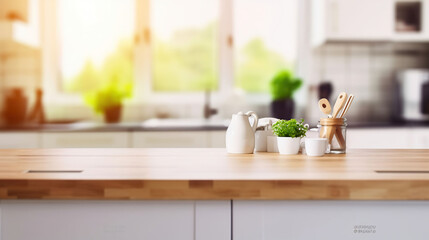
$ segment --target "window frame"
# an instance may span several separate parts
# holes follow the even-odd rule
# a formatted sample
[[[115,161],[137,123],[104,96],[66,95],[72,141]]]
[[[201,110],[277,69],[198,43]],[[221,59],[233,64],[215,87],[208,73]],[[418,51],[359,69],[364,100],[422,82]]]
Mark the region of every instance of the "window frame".
[[[134,37],[135,41],[134,79],[135,83],[133,97],[126,102],[133,105],[140,104],[176,104],[199,103],[203,104],[205,92],[157,92],[152,89],[152,38],[150,20],[150,0],[136,0],[135,33]],[[83,104],[83,98],[77,94],[66,93],[61,88],[61,81],[59,61],[59,45],[57,13],[57,0],[50,1],[40,1],[41,21],[41,45],[43,50],[42,61],[43,88],[45,92],[45,102],[65,105],[69,104],[74,105]],[[211,92],[212,102],[216,105],[223,102],[227,99],[239,95],[243,95],[242,91],[235,88],[234,75],[234,51],[233,12],[233,0],[219,0],[219,8],[218,41],[219,46],[218,59],[218,90]],[[307,70],[311,64],[310,57],[310,32],[309,21],[306,17],[310,11],[310,0],[298,0],[298,22],[304,23],[304,27],[299,27],[297,34],[298,49],[296,63],[296,71],[298,75],[306,79],[309,75]],[[250,100],[250,103],[265,103],[270,100],[266,93],[245,93],[245,98]]]

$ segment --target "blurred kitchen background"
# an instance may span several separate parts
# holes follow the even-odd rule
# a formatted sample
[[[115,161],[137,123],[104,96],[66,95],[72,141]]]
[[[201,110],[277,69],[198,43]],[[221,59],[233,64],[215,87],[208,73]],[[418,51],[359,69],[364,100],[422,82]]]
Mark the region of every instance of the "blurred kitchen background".
[[[27,147],[224,147],[224,136],[228,120],[234,112],[253,110],[261,117],[303,118],[313,127],[322,115],[317,104],[320,97],[327,97],[333,103],[340,92],[353,93],[356,97],[348,114],[348,146],[352,148],[429,148],[429,79],[429,0],[149,0],[0,0],[0,91],[1,121],[0,148]]]

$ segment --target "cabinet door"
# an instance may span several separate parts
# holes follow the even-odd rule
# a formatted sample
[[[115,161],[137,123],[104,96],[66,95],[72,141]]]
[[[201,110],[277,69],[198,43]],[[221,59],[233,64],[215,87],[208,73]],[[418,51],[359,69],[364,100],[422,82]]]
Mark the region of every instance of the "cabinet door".
[[[326,28],[328,40],[386,40],[392,37],[394,26],[394,4],[392,0],[326,0]]]
[[[372,149],[376,148],[389,149],[393,149],[400,148],[402,149],[411,147],[411,129],[405,128],[397,128],[375,129],[371,128],[367,129],[348,129],[346,141],[347,141],[347,148],[365,148]]]
[[[8,132],[6,133],[0,133],[0,148],[6,149],[9,148],[39,148],[40,146],[40,134],[38,133],[32,133],[12,132]]]
[[[207,131],[190,131],[186,132],[176,131],[154,131],[152,132],[133,132],[132,137],[132,142],[133,147],[140,148],[204,148],[208,147],[208,140],[209,136]]]
[[[414,128],[416,129],[412,129],[412,137],[410,143],[411,144],[410,148],[419,149],[425,149],[429,148],[429,129],[427,128]]]
[[[223,131],[211,131],[209,134],[210,138],[210,142],[209,147],[214,148],[225,148],[226,144],[226,130],[221,130]]]
[[[173,202],[165,201],[53,201],[42,200],[32,201],[22,200],[20,201],[2,201],[1,239],[21,240],[38,239],[73,240],[80,239],[103,240],[130,240],[141,239],[162,240],[167,239],[192,240],[194,235],[194,201],[177,201]]]
[[[125,148],[130,146],[129,139],[129,132],[69,132],[65,133],[42,133],[42,147],[45,148]]]
[[[323,239],[346,240],[366,239],[371,240],[401,240],[406,239],[425,240],[429,234],[427,223],[429,219],[429,201],[423,201],[233,201],[233,240],[261,240],[282,239],[305,240]]]
[[[65,200],[61,201],[51,200],[6,200],[1,202],[1,239],[17,240],[40,239],[71,240],[81,239],[102,240],[133,240],[138,239],[163,240],[167,239],[184,240],[230,240],[231,234],[231,214],[230,201],[103,201],[97,201]]]
[[[227,200],[221,201],[195,201],[195,240],[231,240],[231,201]]]

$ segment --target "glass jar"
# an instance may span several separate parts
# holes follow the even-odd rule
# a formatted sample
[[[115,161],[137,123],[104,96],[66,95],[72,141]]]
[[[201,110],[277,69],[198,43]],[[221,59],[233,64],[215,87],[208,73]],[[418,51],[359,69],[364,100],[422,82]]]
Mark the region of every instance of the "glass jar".
[[[317,126],[319,131],[319,136],[322,138],[327,138],[330,145],[330,149],[329,153],[341,154],[346,152],[346,136],[347,118],[321,118]]]

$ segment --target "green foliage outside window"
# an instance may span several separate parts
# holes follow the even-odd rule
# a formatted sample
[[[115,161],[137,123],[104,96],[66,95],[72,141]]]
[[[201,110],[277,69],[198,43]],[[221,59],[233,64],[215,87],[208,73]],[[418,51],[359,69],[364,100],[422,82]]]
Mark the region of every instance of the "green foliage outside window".
[[[120,42],[114,52],[106,58],[104,62],[100,68],[96,68],[91,61],[87,61],[78,75],[69,81],[69,84],[65,86],[67,92],[87,94],[107,87],[112,85],[112,81],[117,86],[128,85],[126,86],[133,85],[133,49],[131,40],[125,40]]]
[[[71,83],[65,87],[68,92],[79,93],[83,94],[85,103],[94,108],[97,113],[101,113],[105,108],[121,104],[125,98],[129,98],[132,94],[134,81],[133,72],[133,51],[131,41],[122,41],[111,55],[107,57],[102,66],[98,69],[89,61],[85,64],[80,73],[69,82]]]
[[[280,70],[288,66],[288,65],[279,54],[267,48],[262,40],[258,38],[255,38],[247,43],[240,52],[237,57],[236,64],[236,73],[235,80],[236,86],[248,92],[269,92],[270,81],[275,74]]]
[[[153,58],[153,89],[156,91],[193,91],[216,90],[218,87],[218,74],[217,53],[218,51],[216,37],[216,32],[217,24],[213,23],[202,29],[189,29],[176,32],[169,41],[156,40]]]
[[[204,28],[178,31],[167,41],[157,39],[154,44],[152,84],[154,91],[175,92],[186,92],[212,90],[218,90],[219,74],[218,59],[217,23],[213,23]],[[282,69],[289,69],[294,67],[288,63],[277,53],[267,48],[261,39],[255,38],[247,43],[237,54],[235,64],[235,86],[248,92],[259,92],[268,93],[270,89],[270,80]],[[78,75],[66,82],[70,83],[65,86],[67,92],[87,94],[104,89],[111,84],[113,78],[116,86],[133,86],[133,49],[131,40],[121,42],[112,54],[108,56],[100,68],[96,68],[90,61],[85,64]]]

